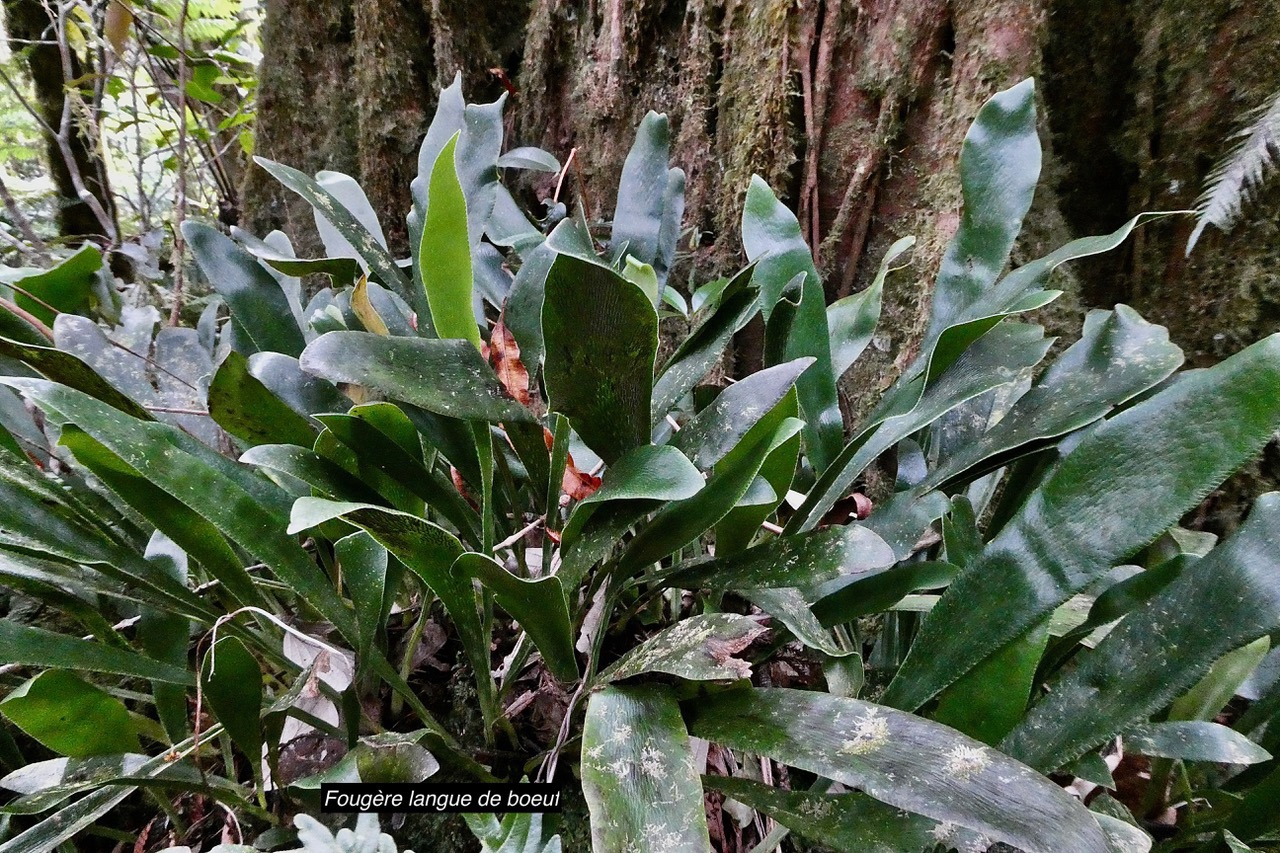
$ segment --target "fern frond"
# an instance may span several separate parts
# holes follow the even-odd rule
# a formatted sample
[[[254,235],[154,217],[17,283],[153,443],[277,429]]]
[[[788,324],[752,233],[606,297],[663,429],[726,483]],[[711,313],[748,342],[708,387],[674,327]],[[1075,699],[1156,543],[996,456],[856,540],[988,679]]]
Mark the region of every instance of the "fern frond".
[[[1206,188],[1196,203],[1197,223],[1189,239],[1186,251],[1188,256],[1208,223],[1225,232],[1240,214],[1244,204],[1251,200],[1280,156],[1280,90],[1256,110],[1256,118],[1233,138],[1243,139],[1229,155],[1215,167],[1206,180]]]

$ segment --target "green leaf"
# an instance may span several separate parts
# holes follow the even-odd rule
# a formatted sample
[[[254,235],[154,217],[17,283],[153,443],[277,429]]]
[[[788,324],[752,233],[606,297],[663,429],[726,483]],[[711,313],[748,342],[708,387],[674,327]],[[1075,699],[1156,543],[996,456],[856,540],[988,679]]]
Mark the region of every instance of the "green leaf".
[[[1144,725],[1127,731],[1123,734],[1125,751],[1151,757],[1243,765],[1254,764],[1269,760],[1271,754],[1240,733],[1218,723],[1203,721],[1171,721]]]
[[[497,159],[496,164],[499,168],[512,168],[550,173],[554,174],[560,171],[561,166],[558,160],[550,153],[540,148],[534,147],[518,147],[503,154]]]
[[[6,295],[18,306],[46,324],[52,324],[57,312],[86,314],[92,306],[96,276],[102,265],[102,254],[96,247],[86,244],[72,255],[48,270],[5,270],[5,274],[0,276],[0,295]]]
[[[639,262],[653,267],[657,288],[664,287],[673,256],[683,205],[684,174],[680,169],[668,169],[670,150],[670,129],[666,115],[650,111],[641,122],[622,168],[610,242],[613,252],[625,251]],[[674,230],[666,221],[675,219]]]
[[[1280,628],[1280,595],[1274,582],[1274,543],[1280,535],[1280,492],[1260,496],[1246,522],[1231,538],[1194,563],[1141,609],[1129,614],[1077,667],[1051,683],[1051,691],[1004,741],[1003,748],[1038,768],[1053,769],[1148,716],[1194,685],[1220,657]],[[1131,504],[1125,514],[1125,525],[1135,523],[1139,505]],[[1191,423],[1205,423],[1183,405],[1178,412]],[[1154,441],[1162,431],[1147,430],[1143,437]],[[1227,444],[1234,436],[1223,434],[1220,441]],[[1147,467],[1145,477],[1149,479],[1155,470]],[[1149,505],[1155,491],[1143,499]]]
[[[846,494],[858,476],[882,453],[962,404],[986,392],[1016,380],[1021,371],[1040,362],[1052,342],[1043,338],[1043,328],[1017,323],[1000,323],[1001,314],[947,330],[929,357],[925,373],[887,397],[889,409],[877,413],[843,450],[820,477],[786,527],[788,533],[811,529]]]
[[[144,408],[105,379],[86,362],[70,353],[50,347],[26,344],[7,338],[0,338],[0,355],[19,361],[49,379],[75,389],[100,400],[140,420],[154,420],[153,416]]]
[[[25,733],[60,755],[76,758],[125,752],[138,752],[139,742],[128,711],[122,702],[95,686],[64,670],[47,670],[11,691],[0,704],[0,712]]]
[[[337,518],[363,529],[414,573],[439,598],[453,620],[475,674],[482,708],[489,723],[495,711],[489,656],[489,638],[481,624],[476,596],[470,577],[453,573],[452,566],[465,551],[457,538],[439,526],[419,517],[381,507],[355,503],[336,502],[304,497],[295,502],[288,529],[290,533],[296,533]],[[468,344],[458,342],[462,346],[475,352]]]
[[[941,693],[939,705],[932,715],[933,719],[990,745],[996,745],[1021,721],[1031,697],[1037,669],[1049,641],[1048,625],[1046,621],[988,658]]]
[[[419,444],[416,448],[392,436],[399,434],[403,440],[404,429],[413,430],[413,425],[400,409],[388,403],[376,403],[352,407],[350,415],[325,415],[320,418],[332,435],[354,452],[361,476],[367,485],[374,485],[386,494],[402,489],[424,502],[455,526],[465,540],[479,543],[481,525],[477,512],[468,505],[455,486],[433,467],[428,467]],[[418,444],[417,433],[413,432],[414,444]],[[383,479],[396,488],[388,488]]]
[[[976,831],[992,842],[1000,841],[1031,853],[1055,853],[1068,850],[1083,853],[1106,853],[1108,848],[1098,827],[1086,809],[1055,784],[1029,768],[949,728],[905,713],[854,699],[788,689],[750,689],[699,698],[685,707],[691,734],[731,747],[769,756],[793,766],[857,788],[889,805]]]
[[[253,445],[272,443],[290,444],[308,447],[313,444],[316,433],[307,420],[287,406],[250,373],[248,360],[240,353],[230,350],[219,366],[210,384],[208,392],[208,406],[211,417],[229,433]]]
[[[309,344],[299,360],[303,370],[333,381],[359,384],[437,414],[459,419],[495,422],[533,420],[532,413],[509,396],[496,375],[470,343],[464,341],[380,336],[364,332],[329,332]]]
[[[719,557],[677,570],[662,578],[663,585],[689,589],[705,587],[718,591],[784,587],[814,587],[829,581],[880,572],[894,565],[896,560],[891,548],[877,535],[863,526],[850,524],[792,536],[781,536],[727,557]]]
[[[353,619],[328,579],[296,541],[282,531],[290,496],[254,471],[216,453],[170,425],[139,422],[73,390],[38,380],[7,380],[43,408],[53,422],[74,423],[126,463],[145,461],[147,480],[213,524],[225,536],[268,565],[277,576],[347,637],[353,632]]]
[[[1259,665],[1270,649],[1270,638],[1264,636],[1219,658],[1200,682],[1171,705],[1168,720],[1213,720],[1236,693],[1245,680]]]
[[[263,679],[259,663],[238,639],[233,637],[221,637],[206,654],[202,665],[201,682],[204,699],[231,738],[255,767],[262,754],[262,728],[260,717],[263,698]]]
[[[272,394],[295,412],[305,417],[319,413],[346,411],[353,402],[331,382],[304,372],[297,358],[276,353],[256,353],[248,358],[249,374],[259,381]]]
[[[546,350],[544,374],[551,409],[567,416],[582,440],[608,464],[613,464],[628,450],[649,443],[653,374],[657,345],[657,318],[654,308],[641,289],[602,265],[562,253],[556,257],[547,276],[542,318]]]
[[[943,462],[918,488],[923,491],[949,481],[985,459],[984,469],[993,469],[1042,446],[1050,440],[1093,422],[1167,378],[1183,361],[1181,350],[1169,342],[1167,329],[1148,323],[1126,306],[1118,305],[1113,312],[1094,311],[1086,318],[1081,339],[1064,352],[994,427]]]
[[[544,839],[544,815],[540,813],[508,813],[499,821],[495,815],[464,813],[463,817],[471,831],[482,843],[481,853],[561,853],[562,848],[559,834]]]
[[[477,580],[495,593],[495,602],[520,625],[540,652],[550,671],[561,681],[572,682],[578,678],[578,668],[574,650],[574,638],[564,590],[557,576],[548,576],[536,579],[526,579],[515,576],[492,558],[476,553],[465,553],[454,562],[453,573]]]
[[[74,795],[104,787],[114,789],[126,785],[155,789],[176,788],[185,792],[199,792],[215,797],[221,802],[260,816],[262,812],[244,799],[244,789],[237,783],[197,768],[187,761],[168,761],[159,773],[149,774],[144,770],[156,760],[143,754],[127,754],[95,755],[87,758],[60,758],[28,764],[0,780],[0,786],[22,795],[0,808],[0,814],[38,814],[59,805]]]
[[[147,655],[180,668],[187,667],[192,622],[181,614],[162,607],[146,607],[141,610],[137,632],[138,641]],[[189,720],[186,688],[157,681],[151,686],[158,717],[171,743],[177,743],[189,735]],[[157,530],[152,535],[145,554],[146,559],[160,570],[170,575],[176,583],[185,585],[188,578],[188,556],[174,541]]]
[[[390,254],[355,216],[334,196],[305,174],[293,168],[256,156],[253,160],[289,189],[300,196],[333,225],[352,246],[374,276],[400,296],[422,316],[427,315],[425,300],[418,297]]]
[[[995,281],[1007,262],[1015,240],[1032,201],[1041,166],[1041,147],[1037,137],[1034,80],[1028,79],[991,97],[979,112],[965,138],[960,157],[961,184],[964,202],[960,226],[944,255],[934,293],[929,333],[935,335],[964,317],[966,312]]]
[[[648,672],[659,672],[690,680],[733,680],[751,677],[750,662],[734,656],[745,649],[766,630],[756,618],[729,613],[698,615],[678,621],[630,651],[598,676],[595,683],[600,684],[623,680]]]
[[[1189,375],[1166,390],[1118,414],[1087,435],[1028,500],[977,560],[953,583],[928,618],[885,698],[887,705],[915,709],[1000,648],[1020,635],[1088,584],[1154,538],[1267,441],[1280,421],[1280,400],[1267,390],[1280,381],[1280,336],[1272,336],[1208,370]],[[1211,443],[1201,440],[1206,433],[1217,436]]]
[[[334,543],[334,551],[343,579],[352,601],[357,629],[357,660],[362,662],[373,649],[384,626],[385,614],[389,609],[395,590],[388,588],[388,552],[366,532],[358,531]]]
[[[380,246],[387,247],[387,241],[376,214],[363,190],[355,179],[341,172],[325,170],[317,173],[315,179],[318,186],[327,192],[360,223]],[[332,257],[359,258],[359,254],[349,240],[328,219],[318,208],[313,207],[313,216],[316,228],[327,254]]]
[[[675,501],[687,499],[698,493],[705,485],[702,475],[679,449],[668,445],[643,445],[628,452],[605,471],[599,488],[580,502],[564,528],[562,540],[566,546],[574,541],[600,505],[612,501]]]
[[[759,286],[762,310],[767,321],[787,283],[798,274],[804,275],[801,300],[785,349],[786,359],[814,356],[815,363],[798,384],[800,404],[807,424],[804,435],[807,453],[816,471],[824,471],[838,455],[843,438],[843,422],[838,404],[823,289],[809,249],[802,239],[798,222],[759,176],[753,176],[746,198],[742,223],[743,242],[748,258],[757,263],[753,281]]]
[[[0,658],[9,664],[93,672],[111,673],[182,685],[191,685],[195,680],[190,672],[128,651],[30,626],[21,625],[4,618],[0,623]]]
[[[768,815],[798,834],[836,850],[847,851],[909,851],[932,850],[940,843],[959,849],[981,849],[979,834],[954,825],[942,823],[892,807],[860,793],[823,794],[804,791],[786,791],[747,779],[716,776],[702,776],[704,786]]]
[[[469,341],[478,349],[481,342],[472,304],[472,267],[471,250],[467,232],[467,203],[453,162],[459,134],[455,134],[441,151],[432,169],[429,187],[429,204],[426,211],[419,250],[419,267],[435,330],[440,338],[460,338]]]
[[[703,804],[703,791],[693,763],[690,743],[675,699],[661,687],[609,687],[590,695],[582,737],[582,786],[589,809],[593,849],[599,851],[645,850],[690,853],[710,853],[711,849]]]
[[[915,237],[904,237],[892,244],[886,252],[876,275],[871,284],[861,291],[839,300],[826,307],[827,321],[831,336],[833,371],[837,378],[843,375],[871,342],[881,314],[883,286],[889,272],[893,270],[892,263],[915,245]]]
[[[302,350],[305,340],[294,320],[288,300],[278,281],[250,254],[212,227],[196,221],[183,223],[183,234],[210,285],[227,302],[241,351],[250,354],[257,352],[277,352],[295,356]]]
[[[620,560],[619,571],[625,577],[683,547],[711,528],[731,511],[747,492],[769,454],[797,434],[802,426],[799,420],[785,417],[784,405],[779,404],[755,425],[720,462],[702,490],[690,498],[665,504],[630,543]]]
[[[805,357],[759,371],[726,388],[674,437],[673,444],[683,450],[699,470],[709,471],[738,446],[758,423],[782,403],[808,369],[812,368],[815,360]]]
[[[660,422],[666,415],[721,358],[730,340],[742,328],[758,310],[758,295],[751,283],[755,266],[748,266],[727,283],[723,292],[723,300],[714,312],[707,317],[681,342],[662,369],[654,388],[652,411],[654,424]]]
[[[270,606],[267,599],[246,571],[243,564],[216,526],[200,514],[155,485],[143,472],[148,468],[144,463],[141,470],[134,468],[90,435],[75,425],[68,424],[62,431],[60,442],[106,486],[198,561],[239,603],[265,607]]]

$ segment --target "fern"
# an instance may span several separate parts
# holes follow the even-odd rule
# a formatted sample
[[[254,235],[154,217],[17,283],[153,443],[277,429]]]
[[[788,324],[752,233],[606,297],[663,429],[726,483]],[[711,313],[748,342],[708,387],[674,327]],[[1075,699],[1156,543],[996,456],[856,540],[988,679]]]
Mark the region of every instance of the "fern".
[[[1197,223],[1189,239],[1186,251],[1188,256],[1207,225],[1212,224],[1224,232],[1229,230],[1233,222],[1240,214],[1243,205],[1251,199],[1275,165],[1280,152],[1280,90],[1256,111],[1256,119],[1235,136],[1243,141],[1208,175],[1206,188],[1196,203]]]

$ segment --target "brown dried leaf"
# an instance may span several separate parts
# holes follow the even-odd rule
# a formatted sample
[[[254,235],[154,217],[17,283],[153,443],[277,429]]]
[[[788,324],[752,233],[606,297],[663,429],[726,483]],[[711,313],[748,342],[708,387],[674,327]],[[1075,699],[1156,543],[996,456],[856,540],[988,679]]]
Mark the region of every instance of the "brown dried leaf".
[[[532,403],[529,390],[529,373],[521,361],[519,347],[514,337],[504,324],[504,316],[499,318],[492,330],[489,342],[489,358],[501,382],[511,396],[523,405],[528,406]]]

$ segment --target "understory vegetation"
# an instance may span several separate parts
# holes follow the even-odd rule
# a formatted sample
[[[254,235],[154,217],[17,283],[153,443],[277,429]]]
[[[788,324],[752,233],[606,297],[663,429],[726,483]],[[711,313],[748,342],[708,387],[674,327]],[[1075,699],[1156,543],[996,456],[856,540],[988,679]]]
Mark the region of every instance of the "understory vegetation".
[[[1188,370],[1166,331],[1124,305],[1088,313],[1079,340],[1059,347],[1031,317],[1059,296],[1050,276],[1063,263],[1117,249],[1152,213],[1008,270],[1041,171],[1031,80],[993,96],[962,140],[963,218],[937,272],[929,324],[916,353],[865,419],[846,428],[836,384],[875,341],[884,291],[914,241],[894,243],[870,286],[829,306],[797,219],[760,177],[745,189],[741,226],[747,266],[723,280],[681,280],[685,173],[671,166],[667,117],[648,114],[624,165],[611,222],[552,199],[533,217],[508,189],[516,171],[567,173],[553,154],[504,140],[503,103],[466,104],[459,81],[444,91],[419,153],[406,261],[389,250],[378,212],[352,177],[258,159],[258,165],[312,206],[325,255],[299,258],[289,238],[187,220],[180,230],[209,291],[194,324],[166,323],[156,308],[122,305],[93,247],[0,283],[0,789],[0,853],[61,849],[435,850],[442,828],[364,816],[349,830],[318,810],[322,782],[555,782],[582,794],[589,826],[548,815],[466,816],[466,830],[484,851],[610,851],[761,851],[802,843],[843,851],[1025,850],[1031,853],[1268,850],[1280,843],[1280,661],[1269,646],[1280,633],[1280,493],[1262,495],[1240,528],[1224,540],[1179,525],[1210,491],[1259,454],[1280,427],[1280,337],[1266,338],[1210,368]],[[736,334],[759,316],[765,332],[761,369],[731,381],[717,367]]]

